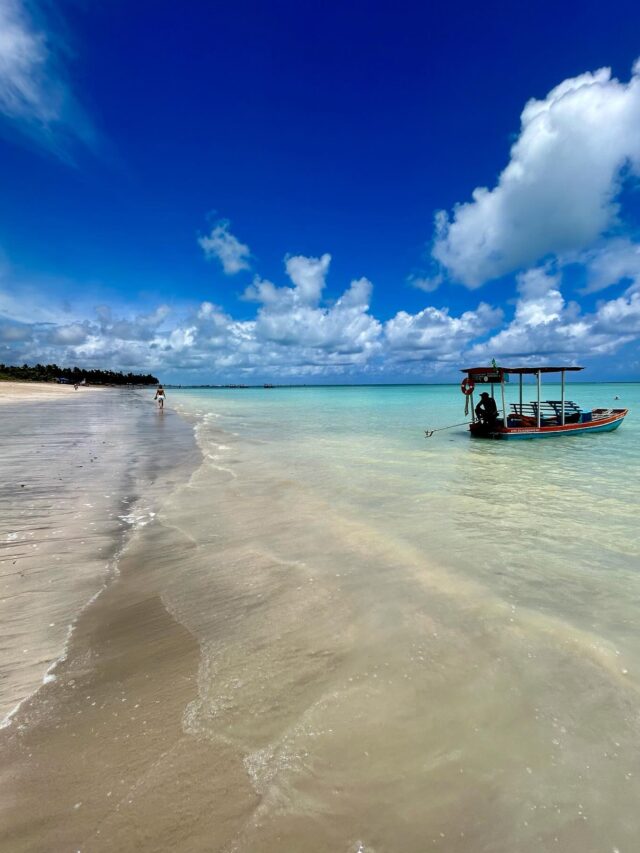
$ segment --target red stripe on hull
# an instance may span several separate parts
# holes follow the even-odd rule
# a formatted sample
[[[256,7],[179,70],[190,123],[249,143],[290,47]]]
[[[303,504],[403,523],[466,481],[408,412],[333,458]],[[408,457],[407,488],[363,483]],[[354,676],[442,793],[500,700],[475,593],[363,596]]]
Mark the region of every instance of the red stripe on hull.
[[[622,410],[616,410],[611,416],[588,422],[546,426],[542,427],[498,428],[491,434],[484,434],[488,437],[492,435],[495,437],[508,437],[509,435],[520,436],[539,436],[555,434],[562,434],[574,432],[586,432],[590,430],[596,430],[604,426],[615,423],[624,419],[628,413],[627,409]],[[473,435],[475,424],[471,424],[470,430]],[[478,435],[483,436],[482,430],[478,430]]]

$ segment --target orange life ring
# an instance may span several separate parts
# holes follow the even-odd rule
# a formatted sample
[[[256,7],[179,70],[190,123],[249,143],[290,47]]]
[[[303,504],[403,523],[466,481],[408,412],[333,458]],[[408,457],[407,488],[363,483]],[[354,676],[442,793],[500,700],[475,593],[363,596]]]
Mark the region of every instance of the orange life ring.
[[[475,387],[475,384],[471,378],[468,376],[463,379],[461,386],[461,390],[464,395],[468,396],[472,394]]]

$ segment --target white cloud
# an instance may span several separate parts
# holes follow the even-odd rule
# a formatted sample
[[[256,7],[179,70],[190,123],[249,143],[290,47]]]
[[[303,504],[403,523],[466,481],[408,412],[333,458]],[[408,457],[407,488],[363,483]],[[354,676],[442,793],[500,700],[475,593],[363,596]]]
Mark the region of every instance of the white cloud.
[[[49,343],[55,345],[74,346],[79,345],[87,341],[91,334],[91,329],[90,324],[86,323],[73,323],[52,328],[43,334],[43,338],[47,339]]]
[[[549,255],[558,255],[587,248],[616,223],[619,211],[616,199],[626,174],[640,175],[640,62],[635,64],[630,82],[623,83],[612,77],[610,69],[605,68],[566,80],[554,89],[542,100],[530,100],[522,112],[520,135],[511,150],[511,158],[493,190],[480,186],[472,192],[473,201],[455,206],[451,217],[441,210],[437,215],[432,254],[452,278],[470,287],[478,287],[486,281],[532,265]]]
[[[428,293],[433,292],[444,282],[444,277],[441,272],[432,276],[411,274],[407,279],[409,284],[418,289]]]
[[[336,358],[345,358],[349,361],[363,363],[375,351],[381,332],[381,324],[368,312],[372,286],[366,278],[354,281],[333,306],[321,306],[320,302],[331,259],[328,253],[320,258],[290,257],[285,260],[286,271],[294,287],[276,287],[270,282],[258,280],[245,292],[246,298],[261,302],[255,324],[255,338],[270,345],[276,344],[289,348],[300,348],[302,359],[307,362],[327,358],[327,353],[332,352]]]
[[[40,27],[30,12],[33,7],[22,0],[0,0],[0,112],[17,128],[65,156],[70,137],[90,145],[96,138],[87,118],[74,97],[67,82],[62,57],[65,52],[53,36]]]
[[[401,361],[449,361],[460,358],[462,353],[475,339],[480,338],[500,324],[504,313],[499,309],[495,309],[485,303],[480,303],[477,309],[465,312],[459,317],[452,316],[447,308],[442,309],[428,307],[414,315],[401,311],[396,316],[385,323],[384,332],[390,358]]]
[[[328,254],[324,254],[320,259],[301,256],[293,256],[286,259],[286,270],[289,277],[295,285],[295,293],[300,302],[304,304],[316,304],[320,297],[325,285],[325,280],[332,257]]]
[[[599,306],[595,316],[594,330],[599,333],[615,336],[628,336],[633,339],[640,334],[640,291],[637,286],[632,286],[625,295],[613,300],[603,303]]]
[[[634,243],[627,239],[619,238],[607,241],[602,245],[584,254],[580,260],[584,263],[587,269],[587,284],[583,292],[596,292],[626,280],[636,281],[640,280],[640,245]]]
[[[157,372],[168,367],[196,371],[220,372],[237,377],[268,371],[279,376],[307,376],[349,372],[357,367],[365,369],[378,352],[383,325],[368,312],[372,286],[366,277],[353,281],[333,304],[322,304],[322,298],[331,258],[327,253],[319,258],[295,256],[285,258],[285,268],[291,284],[282,288],[258,279],[248,290],[248,296],[260,303],[254,320],[238,321],[210,301],[203,302],[194,310],[173,313],[164,305],[153,312],[119,317],[107,306],[98,306],[93,319],[82,322],[21,323],[9,317],[0,322],[0,360],[5,362],[40,361],[77,362]]]
[[[481,362],[495,357],[504,361],[516,361],[548,363],[558,358],[575,361],[596,355],[610,354],[640,336],[640,293],[634,285],[620,298],[600,304],[594,313],[583,315],[575,302],[566,302],[560,290],[560,277],[544,267],[523,272],[518,278],[519,295],[513,319],[508,325],[487,341],[473,345],[469,354],[472,359]]]
[[[224,272],[228,275],[232,275],[244,270],[250,269],[250,251],[248,246],[240,242],[229,230],[230,224],[228,220],[221,220],[214,225],[209,236],[199,238],[198,242],[207,258],[216,258],[221,262]]]
[[[325,286],[326,278],[331,260],[331,255],[326,253],[320,258],[316,258],[301,256],[288,256],[285,260],[285,269],[294,287],[277,287],[270,282],[256,277],[251,285],[244,291],[244,298],[251,301],[263,302],[271,312],[288,311],[294,306],[317,305]]]
[[[552,274],[542,268],[527,270],[518,277],[518,287],[520,298],[517,303],[514,322],[518,325],[532,327],[545,326],[559,319],[564,308],[564,300],[559,290],[559,276]]]
[[[250,298],[258,301],[254,318],[239,320],[211,301],[128,314],[101,305],[84,318],[48,311],[41,295],[41,313],[29,323],[27,303],[20,317],[3,315],[2,306],[7,303],[0,292],[0,361],[6,363],[56,362],[62,365],[90,366],[191,377],[195,381],[270,381],[392,376],[424,378],[435,373],[449,379],[464,361],[489,361],[494,357],[502,361],[579,361],[595,354],[611,354],[640,337],[640,284],[632,283],[619,298],[600,302],[591,314],[583,314],[577,304],[564,300],[561,275],[550,267],[534,268],[518,276],[518,296],[511,318],[505,323],[503,311],[484,302],[459,314],[446,307],[427,306],[413,314],[402,310],[383,322],[371,313],[372,283],[364,277],[351,282],[334,302],[324,299],[325,281],[329,272],[330,255],[317,258],[291,257],[284,259],[290,283],[281,287],[258,278],[248,290]],[[5,285],[16,292],[16,282],[5,279]]]
[[[96,311],[100,332],[108,338],[132,341],[138,340],[143,341],[152,340],[157,333],[158,328],[164,321],[170,313],[169,306],[161,305],[152,312],[145,314],[137,314],[133,318],[115,317],[109,306],[97,306]]]

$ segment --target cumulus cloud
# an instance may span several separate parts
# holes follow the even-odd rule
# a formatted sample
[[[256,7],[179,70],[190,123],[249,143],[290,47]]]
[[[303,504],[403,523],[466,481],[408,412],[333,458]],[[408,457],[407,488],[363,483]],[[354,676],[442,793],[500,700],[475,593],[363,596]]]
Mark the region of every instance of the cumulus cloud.
[[[286,270],[287,274],[295,286],[295,293],[300,302],[308,304],[314,304],[318,301],[325,286],[325,281],[331,259],[330,254],[324,254],[320,259],[301,256],[294,256],[286,259]]]
[[[640,336],[640,293],[635,285],[631,286],[623,296],[617,299],[600,303],[595,312],[584,315],[576,302],[566,302],[560,290],[560,276],[546,268],[535,268],[518,276],[518,296],[513,319],[501,330],[486,341],[474,345],[468,354],[479,363],[495,357],[507,361],[532,361],[546,363],[558,357],[575,361],[581,358],[612,353]]]
[[[290,287],[277,287],[272,283],[257,276],[252,284],[244,291],[244,298],[251,301],[261,302],[268,306],[272,312],[287,311],[294,306],[313,305],[318,303],[325,286],[327,273],[331,262],[331,255],[325,254],[320,258],[313,258],[301,256],[290,256],[285,259],[285,267],[287,274],[294,286]]]
[[[66,78],[64,58],[68,51],[61,49],[59,42],[36,21],[30,11],[34,7],[21,0],[0,0],[0,111],[12,125],[65,156],[69,141],[75,139],[91,145],[96,136],[90,123],[73,94]]]
[[[413,314],[402,310],[384,321],[371,313],[372,283],[365,277],[350,281],[336,300],[324,298],[331,259],[328,254],[317,257],[294,256],[285,258],[286,284],[278,285],[258,278],[247,290],[247,297],[257,303],[254,317],[240,320],[209,300],[196,305],[159,306],[154,310],[129,314],[100,305],[88,317],[48,314],[49,319],[28,321],[26,307],[21,317],[4,315],[2,305],[12,305],[0,295],[0,361],[6,363],[47,362],[148,372],[207,382],[325,379],[389,376],[424,378],[429,375],[453,376],[462,362],[515,361],[579,361],[590,355],[615,353],[628,342],[640,340],[640,284],[632,281],[618,298],[600,301],[591,313],[583,314],[579,306],[563,297],[562,269],[546,266],[528,270],[517,277],[518,294],[512,313],[506,321],[502,310],[484,302],[464,312],[428,305]]]
[[[327,358],[329,352],[334,359],[344,359],[354,363],[365,363],[376,349],[381,332],[381,324],[368,312],[372,286],[366,278],[353,281],[334,305],[326,306],[320,304],[331,259],[328,253],[318,258],[295,256],[286,258],[285,267],[293,286],[277,287],[270,282],[257,280],[246,290],[245,297],[261,303],[255,322],[254,334],[257,340],[267,345],[298,349],[302,360],[308,364]]]
[[[215,258],[219,260],[225,273],[230,276],[241,271],[250,269],[250,251],[248,246],[240,242],[229,230],[230,224],[229,220],[220,220],[214,226],[208,236],[197,239],[207,258]]]
[[[110,306],[97,306],[96,311],[100,332],[107,337],[130,341],[149,341],[155,337],[158,329],[170,313],[169,306],[162,305],[149,313],[135,315],[132,319],[114,316]]]
[[[529,100],[522,113],[520,134],[512,148],[510,160],[493,189],[478,187],[472,192],[472,201],[456,206],[450,216],[442,210],[437,214],[432,255],[454,280],[474,289],[487,281],[533,265],[547,256],[585,250],[617,223],[619,212],[617,198],[626,175],[640,176],[640,61],[634,65],[630,81],[625,83],[613,78],[609,67],[568,79],[554,88],[543,100]]]
[[[602,245],[584,254],[580,260],[587,268],[587,282],[584,292],[597,292],[626,280],[633,282],[640,281],[640,245],[634,243],[627,239],[619,238],[607,241]]]
[[[365,369],[378,352],[383,326],[368,310],[373,285],[365,278],[352,281],[337,300],[325,304],[323,294],[331,258],[327,253],[318,258],[291,256],[285,258],[285,270],[290,284],[279,286],[257,278],[246,295],[259,303],[253,320],[237,320],[213,303],[205,300],[196,308],[176,312],[163,305],[151,312],[122,316],[106,306],[97,306],[91,320],[25,323],[5,315],[0,321],[0,351],[3,362],[42,361],[75,362],[158,372],[164,368],[213,372],[237,378],[271,371],[279,376],[307,376],[348,372],[357,367]],[[4,300],[0,292],[0,318]]]
[[[600,304],[595,316],[594,331],[599,334],[624,337],[629,340],[633,339],[640,334],[640,290],[635,284],[621,297]]]
[[[41,333],[41,339],[53,345],[76,346],[85,343],[91,334],[91,328],[89,323],[73,323],[50,328]]]
[[[503,310],[493,308],[485,303],[480,303],[477,309],[465,312],[458,317],[452,316],[448,308],[440,309],[433,307],[428,307],[414,315],[401,311],[386,323],[384,329],[386,343],[392,360],[421,361],[447,361],[458,359],[471,342],[486,335],[489,331],[499,325],[503,317]]]

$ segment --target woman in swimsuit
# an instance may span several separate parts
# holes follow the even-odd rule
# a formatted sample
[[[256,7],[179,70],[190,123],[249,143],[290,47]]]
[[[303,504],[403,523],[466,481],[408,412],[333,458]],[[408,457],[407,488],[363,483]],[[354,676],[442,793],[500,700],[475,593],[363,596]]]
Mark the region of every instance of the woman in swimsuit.
[[[159,408],[162,410],[163,408],[165,397],[165,393],[163,387],[159,386],[156,392],[154,399],[158,401]]]

